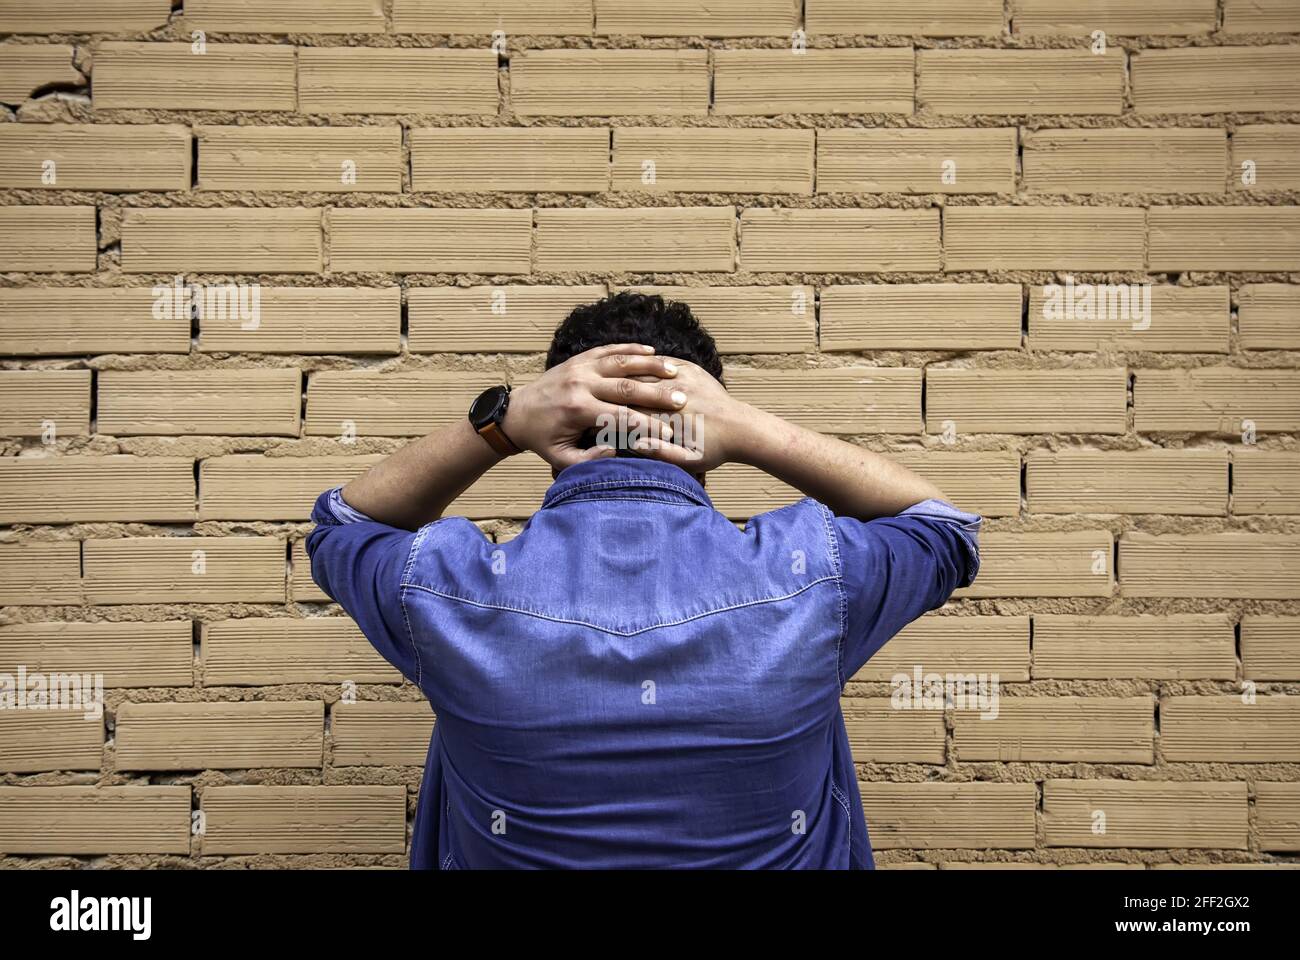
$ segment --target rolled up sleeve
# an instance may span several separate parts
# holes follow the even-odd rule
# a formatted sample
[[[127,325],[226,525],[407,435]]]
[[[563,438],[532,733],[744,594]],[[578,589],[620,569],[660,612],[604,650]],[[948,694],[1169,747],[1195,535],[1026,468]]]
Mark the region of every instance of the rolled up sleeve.
[[[864,522],[838,516],[835,520],[846,597],[845,638],[841,653],[841,684],[851,678],[883,644],[910,622],[945,603],[956,589],[971,585],[979,571],[979,516],[963,512],[943,501],[931,499],[918,503],[897,515]]]
[[[418,675],[417,657],[401,604],[401,583],[416,535],[375,521],[343,501],[340,487],[322,492],[313,507],[312,520],[316,524],[305,543],[314,582],[349,614],[381,656],[414,682]]]

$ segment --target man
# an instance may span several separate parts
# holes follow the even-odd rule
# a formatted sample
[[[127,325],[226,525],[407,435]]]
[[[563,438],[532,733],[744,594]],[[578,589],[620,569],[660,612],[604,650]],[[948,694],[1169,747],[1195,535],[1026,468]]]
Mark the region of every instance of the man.
[[[870,868],[871,852],[839,699],[843,685],[887,639],[976,576],[978,519],[943,502],[939,489],[886,457],[786,422],[728,395],[716,346],[685,305],[623,292],[573,312],[555,334],[543,376],[513,391],[489,389],[463,420],[413,442],[350,483],[320,495],[307,545],[315,581],[351,615],[380,653],[424,692],[436,714],[411,849],[415,868],[558,867]],[[463,517],[440,518],[450,503],[504,456],[531,449],[550,463],[556,478],[538,511],[513,540],[495,544]],[[727,462],[747,463],[802,491],[809,499],[751,519],[742,531],[711,507],[705,473]]]

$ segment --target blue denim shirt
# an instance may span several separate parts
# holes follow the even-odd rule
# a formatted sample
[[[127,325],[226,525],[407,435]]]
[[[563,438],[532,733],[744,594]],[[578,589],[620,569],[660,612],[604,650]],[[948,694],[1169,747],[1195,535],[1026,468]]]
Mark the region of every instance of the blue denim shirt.
[[[979,518],[934,500],[870,523],[836,516],[811,498],[756,517],[742,531],[714,509],[703,486],[679,467],[652,460],[609,457],[563,470],[517,538],[496,544],[467,519],[447,516],[412,533],[372,521],[343,502],[337,488],[319,496],[307,545],[315,581],[352,616],[378,651],[424,692],[437,716],[422,782],[411,850],[412,868],[626,867],[773,868],[871,868],[870,844],[839,699],[844,683],[905,624],[943,603],[977,574]]]

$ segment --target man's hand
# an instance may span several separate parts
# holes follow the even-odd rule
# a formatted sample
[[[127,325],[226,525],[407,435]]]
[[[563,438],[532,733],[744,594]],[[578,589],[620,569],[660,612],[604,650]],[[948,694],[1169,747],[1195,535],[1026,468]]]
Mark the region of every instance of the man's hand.
[[[580,440],[603,423],[625,424],[627,429],[661,442],[673,435],[670,425],[649,415],[657,411],[679,411],[688,401],[690,391],[674,381],[682,369],[693,365],[654,354],[654,347],[635,344],[619,344],[596,347],[553,367],[536,380],[513,391],[502,429],[519,448],[534,451],[558,471],[582,461],[613,455],[615,448],[603,446],[581,448]]]
[[[747,446],[746,433],[754,424],[758,411],[733,397],[712,375],[694,363],[674,358],[670,361],[676,365],[675,387],[687,395],[687,403],[673,411],[683,428],[675,443],[670,436],[650,435],[633,445],[635,449],[695,473],[703,473],[731,461],[741,459]]]

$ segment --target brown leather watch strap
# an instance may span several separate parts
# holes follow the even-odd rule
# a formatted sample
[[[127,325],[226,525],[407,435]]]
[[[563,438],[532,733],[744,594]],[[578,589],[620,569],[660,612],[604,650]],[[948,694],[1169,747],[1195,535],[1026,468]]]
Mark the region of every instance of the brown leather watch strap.
[[[477,431],[497,453],[503,456],[510,456],[522,453],[520,449],[513,443],[496,422],[489,422]]]

